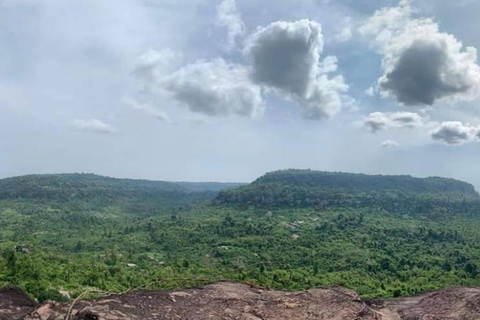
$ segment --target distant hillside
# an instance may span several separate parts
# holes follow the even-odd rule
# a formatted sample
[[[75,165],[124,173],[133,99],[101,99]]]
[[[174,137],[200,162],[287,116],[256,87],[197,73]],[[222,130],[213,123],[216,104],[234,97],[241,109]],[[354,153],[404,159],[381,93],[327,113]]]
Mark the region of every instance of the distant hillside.
[[[320,208],[335,207],[380,207],[390,211],[408,211],[425,212],[437,207],[443,207],[449,209],[452,204],[458,205],[459,201],[469,201],[478,199],[478,195],[471,184],[453,179],[436,177],[422,178],[416,178],[409,176],[372,175],[304,170],[295,170],[291,169],[268,173],[246,186],[221,192],[216,198],[216,203],[246,207],[250,206],[263,207],[316,207]]]
[[[169,207],[199,202],[213,199],[219,191],[241,185],[230,183],[207,183],[171,182],[112,178],[91,174],[47,174],[43,175],[29,175],[10,178],[0,179],[0,200],[26,200],[49,201],[94,204],[96,205],[121,204],[137,205],[143,207],[147,206],[156,208]]]
[[[434,177],[424,178],[417,178],[407,175],[371,175],[336,172],[329,172],[306,170],[299,170],[291,169],[289,170],[282,170],[268,173],[254,181],[252,184],[257,185],[276,183],[289,186],[298,186],[310,188],[315,188],[339,190],[353,192],[386,191],[424,193],[453,193],[467,195],[477,195],[473,185],[465,182],[449,178]]]
[[[49,175],[26,176],[0,180],[0,286],[16,285],[40,301],[52,300],[63,301],[66,289],[73,298],[91,288],[109,292],[129,292],[130,288],[178,289],[221,280],[257,284],[270,288],[294,290],[305,290],[321,286],[341,286],[356,290],[363,298],[408,296],[436,289],[455,286],[477,286],[480,281],[480,199],[470,185],[450,179],[355,175],[298,170],[288,170],[267,174],[251,184],[217,192],[221,188],[236,185],[211,183],[180,183],[108,178],[89,174]],[[175,304],[189,296],[178,296]],[[294,316],[304,319],[297,311]]]

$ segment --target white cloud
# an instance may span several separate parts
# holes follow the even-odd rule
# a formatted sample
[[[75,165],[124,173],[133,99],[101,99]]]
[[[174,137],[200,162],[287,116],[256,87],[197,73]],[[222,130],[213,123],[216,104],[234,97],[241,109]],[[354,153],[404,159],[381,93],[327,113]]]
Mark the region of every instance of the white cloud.
[[[251,35],[247,38],[244,53],[252,64],[252,79],[257,83],[273,90],[296,103],[302,107],[304,117],[308,119],[319,119],[332,117],[340,111],[342,103],[343,94],[349,89],[342,76],[329,77],[328,73],[335,71],[337,61],[335,57],[329,57],[319,64],[320,56],[323,50],[323,40],[320,23],[308,20],[300,20],[295,22],[276,21],[265,27],[260,27]]]
[[[83,119],[77,119],[73,121],[73,125],[76,129],[98,133],[107,134],[115,133],[116,129],[112,126],[101,121],[97,119],[91,119],[87,120]]]
[[[163,111],[159,110],[150,104],[140,103],[134,99],[130,98],[126,98],[125,100],[124,98],[124,103],[130,107],[132,109],[143,113],[147,115],[152,116],[162,121],[168,122],[172,122],[169,116]]]
[[[367,116],[362,120],[361,125],[369,130],[374,133],[378,131],[390,128],[416,128],[425,126],[428,122],[419,115],[420,114],[409,112],[394,112],[388,113],[378,112],[374,112]]]
[[[151,93],[173,101],[180,105],[187,107],[190,111],[210,116],[222,116],[232,114],[251,117],[256,117],[263,114],[265,107],[263,97],[263,90],[276,93],[300,106],[304,117],[308,119],[320,119],[332,117],[340,111],[342,104],[353,100],[344,94],[349,89],[341,76],[330,77],[329,74],[336,71],[338,67],[338,59],[334,56],[327,56],[320,60],[323,49],[323,40],[320,24],[309,20],[302,20],[295,22],[275,22],[264,28],[258,28],[245,42],[244,55],[251,61],[251,66],[245,66],[218,59],[207,61],[200,61],[178,68],[180,56],[171,50],[156,51],[151,50],[136,60],[134,74],[142,83],[142,92]],[[218,6],[218,18],[230,29],[230,23],[239,26],[241,21],[235,10],[235,2],[226,0]],[[154,108],[150,106],[134,105],[137,110],[152,114]],[[233,42],[242,32],[234,32]],[[245,30],[232,27],[232,30]]]
[[[399,147],[399,143],[395,141],[389,139],[384,141],[380,144],[381,147],[391,149]]]
[[[256,117],[262,115],[264,111],[264,102],[262,96],[261,88],[251,82],[249,76],[247,68],[240,65],[228,63],[221,59],[217,59],[210,62],[205,62],[201,61],[185,66],[171,74],[160,79],[158,84],[168,92],[174,100],[194,112],[202,113],[211,116],[221,116],[233,114],[250,117]]]
[[[443,122],[431,133],[431,137],[435,140],[443,142],[450,145],[457,145],[478,140],[479,130],[478,128],[458,121],[446,121],[448,122]]]
[[[168,101],[188,108],[190,111],[210,116],[224,116],[233,114],[250,117],[256,117],[262,115],[264,111],[264,104],[261,87],[251,82],[248,69],[244,66],[227,62],[221,58],[210,61],[198,61],[179,68],[179,61],[182,56],[168,49],[161,51],[151,50],[137,59],[133,73],[142,84],[141,93],[153,94],[162,101]],[[126,102],[133,108],[168,122],[171,121],[167,114],[148,104],[140,104],[135,100]]]
[[[242,20],[241,16],[237,11],[236,0],[224,0],[218,5],[217,9],[216,24],[223,27],[227,27],[228,37],[228,48],[231,49],[235,47],[239,39],[245,35],[245,26]]]
[[[451,102],[474,99],[480,96],[480,68],[477,62],[477,50],[472,47],[463,48],[463,44],[452,35],[439,31],[439,25],[432,19],[418,19],[412,18],[412,9],[409,1],[403,0],[398,7],[386,8],[377,11],[360,29],[360,33],[370,38],[373,44],[383,55],[382,66],[385,72],[378,82],[379,90],[385,96],[393,96],[398,102],[408,106],[425,105],[432,105],[437,101],[444,101]]]

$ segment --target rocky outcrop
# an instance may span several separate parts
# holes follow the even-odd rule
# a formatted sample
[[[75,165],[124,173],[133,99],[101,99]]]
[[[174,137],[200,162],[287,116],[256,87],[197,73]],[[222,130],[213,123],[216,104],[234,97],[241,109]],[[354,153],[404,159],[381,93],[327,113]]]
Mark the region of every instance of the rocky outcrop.
[[[179,291],[142,291],[110,296],[100,299],[79,301],[73,306],[69,303],[48,302],[42,305],[37,305],[18,289],[11,288],[0,291],[0,319],[17,320],[65,320],[130,320],[171,319],[214,320],[227,319],[250,320],[282,319],[357,320],[397,320],[480,319],[480,288],[454,288],[428,293],[410,298],[361,300],[355,292],[343,288],[315,289],[298,292],[291,292],[268,290],[237,283],[222,282],[202,287]]]
[[[33,300],[21,290],[17,288],[13,287],[7,287],[0,289],[0,320],[8,320],[21,319],[30,312],[35,309],[37,303]]]

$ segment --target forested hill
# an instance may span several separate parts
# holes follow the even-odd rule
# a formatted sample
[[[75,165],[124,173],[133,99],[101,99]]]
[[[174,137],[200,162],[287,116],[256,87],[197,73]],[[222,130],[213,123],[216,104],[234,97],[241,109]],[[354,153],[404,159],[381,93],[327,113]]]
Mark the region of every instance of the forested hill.
[[[133,203],[140,202],[162,207],[166,205],[182,205],[200,201],[213,199],[220,190],[242,185],[238,183],[223,183],[209,182],[205,183],[171,182],[113,178],[90,174],[46,174],[42,175],[29,175],[10,178],[0,179],[0,200],[33,200],[65,202],[92,202],[96,204],[123,203]]]
[[[0,287],[11,284],[21,287],[40,301],[63,298],[61,292],[69,291],[73,299],[92,287],[107,292],[126,292],[132,288],[170,289],[197,285],[222,279],[258,284],[272,288],[303,290],[320,286],[338,285],[357,290],[363,297],[411,295],[443,287],[479,285],[480,276],[480,199],[471,185],[450,179],[374,176],[295,170],[268,173],[251,184],[217,192],[224,187],[236,187],[231,184],[205,183],[179,183],[107,178],[89,174],[47,175],[26,176],[0,180]]]
[[[406,176],[373,175],[289,169],[268,173],[248,185],[221,192],[214,201],[218,204],[233,205],[243,207],[253,206],[258,207],[315,207],[319,208],[336,207],[379,207],[389,211],[427,212],[439,208],[458,210],[465,201],[477,203],[480,199],[472,184],[453,179],[436,177],[422,178],[417,178]],[[467,210],[474,210],[470,206]]]
[[[287,186],[299,186],[303,187],[340,190],[352,192],[385,191],[425,193],[453,193],[473,196],[477,194],[472,184],[449,178],[434,177],[422,178],[417,178],[407,175],[374,175],[318,171],[289,169],[291,170],[282,170],[268,173],[254,181],[252,185],[259,185],[272,183],[276,183]]]

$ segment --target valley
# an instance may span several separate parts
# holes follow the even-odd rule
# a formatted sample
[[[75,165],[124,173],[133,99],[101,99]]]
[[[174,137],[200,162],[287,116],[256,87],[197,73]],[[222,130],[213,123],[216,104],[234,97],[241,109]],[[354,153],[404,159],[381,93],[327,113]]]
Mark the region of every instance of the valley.
[[[453,286],[476,286],[480,277],[480,198],[471,185],[456,180],[437,178],[419,179],[406,176],[372,176],[299,170],[285,170],[267,174],[250,184],[181,184],[108,178],[90,175],[63,175],[29,176],[0,180],[0,286],[17,285],[39,301],[50,299],[65,301],[91,288],[105,292],[118,293],[133,289],[178,289],[222,281],[249,283],[273,289],[301,290],[324,286],[340,286],[356,291],[362,298],[406,296]]]

